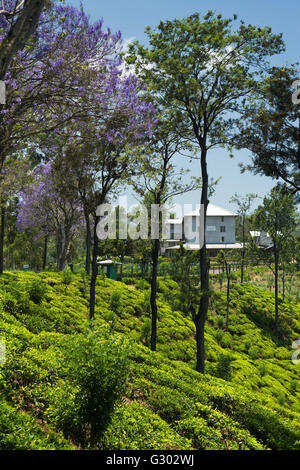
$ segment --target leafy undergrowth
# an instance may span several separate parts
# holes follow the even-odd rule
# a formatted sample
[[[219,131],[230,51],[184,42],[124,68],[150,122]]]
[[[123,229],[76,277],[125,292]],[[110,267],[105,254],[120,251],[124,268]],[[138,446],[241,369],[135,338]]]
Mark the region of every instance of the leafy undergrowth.
[[[149,351],[150,321],[149,286],[145,281],[126,280],[127,284],[99,278],[96,293],[96,316],[92,326],[88,319],[87,283],[77,274],[66,289],[62,282],[62,275],[55,273],[7,273],[0,278],[0,338],[6,344],[6,363],[0,367],[0,449],[72,449],[92,447],[102,449],[246,449],[300,449],[300,401],[299,366],[292,363],[292,343],[300,337],[300,305],[295,302],[280,304],[280,338],[274,336],[274,301],[271,293],[249,285],[235,285],[231,294],[229,329],[225,331],[226,299],[224,293],[215,293],[211,301],[206,330],[206,375],[195,372],[195,328],[189,314],[181,312],[181,295],[178,285],[170,279],[159,279],[158,309],[159,313],[157,353]],[[94,409],[98,409],[99,419],[94,419]]]

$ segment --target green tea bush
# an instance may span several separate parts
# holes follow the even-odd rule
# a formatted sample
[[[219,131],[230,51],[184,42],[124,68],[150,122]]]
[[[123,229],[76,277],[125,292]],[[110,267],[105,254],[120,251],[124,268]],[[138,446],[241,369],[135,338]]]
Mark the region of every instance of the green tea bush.
[[[103,315],[103,319],[109,324],[112,329],[114,329],[117,323],[118,318],[115,312],[108,310]]]
[[[151,309],[150,302],[150,294],[151,296],[150,290],[146,290],[145,292],[144,290],[143,297],[142,308],[145,313],[150,313]]]
[[[41,280],[33,280],[30,284],[27,290],[27,291],[29,295],[29,299],[36,304],[41,304],[45,296],[47,289],[46,284]]]
[[[298,449],[300,444],[300,411],[298,369],[291,361],[291,343],[300,336],[300,307],[294,299],[292,303],[284,302],[280,304],[280,320],[286,336],[278,340],[272,333],[271,327],[274,317],[274,295],[265,290],[247,285],[233,285],[231,292],[231,313],[229,331],[217,328],[217,315],[223,318],[226,311],[226,292],[215,292],[207,318],[205,333],[206,375],[195,372],[195,328],[190,312],[185,312],[178,284],[173,280],[161,277],[157,301],[159,314],[157,350],[154,354],[148,347],[151,327],[149,311],[149,284],[145,281],[145,289],[136,289],[138,281],[129,285],[98,277],[96,288],[96,311],[94,328],[88,328],[88,300],[84,297],[81,274],[74,274],[72,282],[72,296],[63,296],[61,273],[5,273],[0,279],[0,339],[5,341],[7,352],[7,363],[0,370],[0,391],[7,401],[2,418],[0,413],[0,444],[5,448],[47,449],[68,447],[67,439],[79,448],[124,449],[263,449]],[[34,280],[44,282],[47,287],[47,293],[39,305],[29,298],[28,287]],[[118,314],[110,308],[113,291],[121,299],[116,302]],[[124,385],[128,363],[129,371],[126,392]],[[221,354],[230,356],[235,360],[227,361]],[[125,341],[125,337],[130,339],[130,349]],[[4,422],[5,414],[11,424]],[[5,431],[1,435],[1,425]]]
[[[110,309],[117,314],[120,312],[121,304],[121,293],[118,291],[114,291],[111,293],[110,302]]]
[[[151,319],[146,317],[142,325],[140,335],[140,339],[145,345],[149,345],[150,344],[151,328]]]
[[[137,402],[134,401],[126,406],[119,406],[114,413],[112,417],[112,421],[104,435],[102,441],[102,449],[113,450],[169,450],[189,450],[193,449],[190,440],[184,437],[179,434],[159,416]]]
[[[152,409],[160,415],[163,419],[169,423],[171,423],[187,417],[194,414],[196,409],[194,401],[187,396],[183,394],[176,390],[173,390],[167,387],[162,387],[160,386],[149,396],[148,401]]]
[[[223,348],[230,348],[232,344],[232,337],[230,333],[226,331],[223,335],[221,339],[220,343]]]
[[[224,316],[220,315],[218,315],[217,318],[217,324],[218,328],[222,330],[225,326],[225,320]]]
[[[222,329],[218,329],[215,334],[215,337],[219,345],[220,344],[221,344],[222,339],[224,335],[224,331]]]
[[[228,354],[221,354],[218,359],[217,367],[216,372],[217,372],[217,376],[225,380],[230,380],[232,376],[231,373],[231,364],[233,360],[232,356]]]
[[[70,438],[83,447],[95,447],[110,421],[113,410],[124,392],[128,370],[127,351],[127,343],[121,338],[114,336],[106,329],[92,329],[87,330],[83,335],[73,335],[66,339],[63,345],[64,359],[64,364],[67,364],[66,377],[69,383],[69,387],[61,387],[61,393],[56,393],[53,397],[53,402],[47,413],[48,417],[63,431],[65,436]]]
[[[50,430],[45,433],[42,428],[38,425],[33,417],[19,410],[2,399],[0,401],[0,450],[38,450],[42,449],[47,450],[66,450],[75,449],[75,447],[70,445],[61,435]]]
[[[65,287],[65,294],[66,296],[68,286],[72,283],[73,278],[73,274],[71,270],[69,269],[64,269],[61,274],[62,278],[62,282]]]
[[[137,288],[141,290],[144,290],[145,288],[145,281],[142,279],[140,279],[137,283]]]

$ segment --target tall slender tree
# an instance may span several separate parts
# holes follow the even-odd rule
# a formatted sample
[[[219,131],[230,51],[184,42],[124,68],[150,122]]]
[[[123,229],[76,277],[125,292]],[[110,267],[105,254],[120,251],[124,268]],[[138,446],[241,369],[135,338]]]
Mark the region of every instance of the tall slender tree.
[[[287,67],[272,67],[260,87],[255,90],[251,103],[245,108],[236,139],[236,147],[247,149],[251,152],[251,164],[241,164],[242,171],[248,170],[256,174],[262,174],[286,184],[293,194],[299,194],[300,190],[300,104],[293,101],[294,88],[299,81],[299,70],[294,66]]]
[[[29,43],[27,47],[19,51],[12,61],[12,66],[5,75],[7,90],[6,103],[0,107],[0,178],[2,186],[6,172],[6,163],[9,156],[21,154],[28,148],[41,148],[42,154],[53,154],[60,148],[57,142],[69,142],[79,131],[88,116],[97,114],[99,122],[109,104],[108,98],[114,89],[114,84],[118,82],[120,59],[117,53],[120,43],[120,33],[113,34],[108,30],[104,30],[102,21],[91,24],[83,10],[63,5],[57,5],[43,14],[39,23],[34,40]],[[2,209],[2,231],[4,232],[5,216]],[[0,253],[4,252],[0,236]],[[8,25],[4,23],[3,30],[7,31]],[[1,205],[5,208],[5,199]],[[46,136],[46,140],[40,138]],[[43,147],[43,141],[47,141]]]
[[[267,57],[282,51],[284,47],[281,35],[274,35],[269,27],[261,28],[245,24],[242,20],[234,31],[233,24],[237,17],[227,19],[210,11],[202,17],[197,13],[181,20],[160,22],[156,30],[146,29],[149,40],[149,47],[134,43],[130,45],[127,61],[130,65],[134,64],[144,80],[148,82],[152,92],[157,93],[166,107],[177,113],[177,119],[185,128],[185,136],[189,131],[190,139],[198,146],[202,186],[200,200],[204,218],[204,243],[200,250],[200,274],[201,294],[199,306],[196,316],[197,370],[204,374],[205,364],[204,333],[209,301],[209,261],[207,256],[205,235],[207,206],[209,202],[209,179],[207,162],[211,149],[226,145],[229,149],[233,146],[232,131],[237,122],[236,118],[242,109],[248,94],[255,88],[265,69]]]
[[[153,225],[150,236],[152,239],[151,262],[152,260],[151,287],[150,300],[152,324],[151,333],[151,349],[155,352],[157,341],[157,320],[158,314],[156,298],[157,294],[158,258],[159,258],[161,242],[165,228],[166,221],[162,214],[167,212],[166,204],[175,196],[198,189],[200,185],[199,179],[192,177],[188,183],[182,182],[183,170],[177,169],[174,164],[174,157],[183,152],[191,149],[186,140],[181,137],[174,129],[174,117],[170,114],[164,115],[162,113],[155,130],[144,146],[144,151],[141,161],[141,167],[142,181],[134,185],[136,191],[140,194],[147,194],[148,201],[154,209],[151,214],[153,219],[152,221]]]
[[[281,258],[284,252],[284,248],[286,244],[291,242],[297,223],[296,209],[293,197],[287,190],[286,186],[276,186],[271,190],[270,194],[265,197],[263,201],[263,205],[257,209],[257,220],[260,229],[266,231],[269,235],[272,244],[267,251],[260,250],[263,255],[264,251],[266,254],[271,253],[272,257],[275,286],[275,325],[274,332],[279,337],[279,270]]]
[[[231,198],[231,202],[235,203],[238,207],[237,212],[240,219],[241,226],[242,230],[242,241],[241,258],[240,256],[241,262],[241,282],[243,285],[244,277],[244,272],[246,252],[246,240],[248,239],[246,231],[246,227],[247,215],[248,215],[253,201],[257,196],[256,194],[250,193],[243,197],[242,197],[235,193],[235,195]]]
[[[53,235],[56,239],[57,255],[57,268],[59,272],[64,269],[69,251],[71,242],[77,232],[77,228],[82,221],[82,212],[78,195],[72,189],[70,182],[71,174],[67,181],[64,174],[59,173],[52,167],[51,162],[36,168],[33,177],[34,182],[30,185],[21,193],[21,197],[18,209],[18,225],[21,229],[34,228],[39,228],[46,244],[49,235]],[[45,264],[46,249],[44,252],[43,267]]]

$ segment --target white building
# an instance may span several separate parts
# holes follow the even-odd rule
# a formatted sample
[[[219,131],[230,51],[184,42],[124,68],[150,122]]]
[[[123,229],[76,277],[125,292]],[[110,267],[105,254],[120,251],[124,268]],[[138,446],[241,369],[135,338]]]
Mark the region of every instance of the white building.
[[[250,235],[256,244],[257,246],[267,248],[271,246],[272,244],[270,237],[268,233],[264,231],[250,231]]]
[[[212,256],[219,250],[237,249],[242,248],[242,244],[236,243],[235,234],[235,222],[237,215],[229,211],[209,203],[207,210],[206,225],[206,246]],[[201,249],[201,219],[199,209],[184,215],[182,219],[167,219],[167,238],[162,248],[162,254],[169,254],[173,250],[178,249],[180,240],[186,249],[195,250]]]

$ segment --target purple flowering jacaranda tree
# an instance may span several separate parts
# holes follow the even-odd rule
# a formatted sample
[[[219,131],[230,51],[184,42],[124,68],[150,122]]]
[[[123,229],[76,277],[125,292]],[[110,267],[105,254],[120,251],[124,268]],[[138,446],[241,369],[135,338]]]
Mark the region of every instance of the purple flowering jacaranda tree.
[[[40,228],[41,235],[47,240],[50,235],[54,235],[56,239],[57,255],[57,269],[60,271],[64,269],[71,242],[76,235],[78,226],[82,223],[82,212],[80,202],[76,194],[71,189],[63,175],[58,174],[50,163],[39,165],[33,172],[34,182],[21,192],[18,207],[18,213],[17,224],[20,230],[36,228]]]
[[[133,79],[120,80],[120,62],[119,52],[121,41],[120,33],[113,34],[108,30],[103,29],[103,21],[91,24],[84,11],[70,6],[57,5],[42,14],[34,39],[12,59],[11,66],[5,77],[7,91],[6,104],[0,108],[0,185],[5,175],[5,167],[8,155],[24,153],[28,147],[36,147],[47,138],[47,153],[51,152],[53,156],[58,147],[50,142],[60,141],[60,145],[74,142],[74,137],[79,135],[83,125],[91,125],[91,118],[98,124],[105,121],[108,115],[112,115],[117,107],[128,107],[131,102],[131,118],[132,125],[136,119],[132,98],[135,87]],[[0,18],[0,26],[4,36],[7,26],[5,18]],[[5,204],[5,198],[2,198],[2,208]],[[0,246],[1,254],[4,246]],[[122,88],[123,92],[117,91]]]

